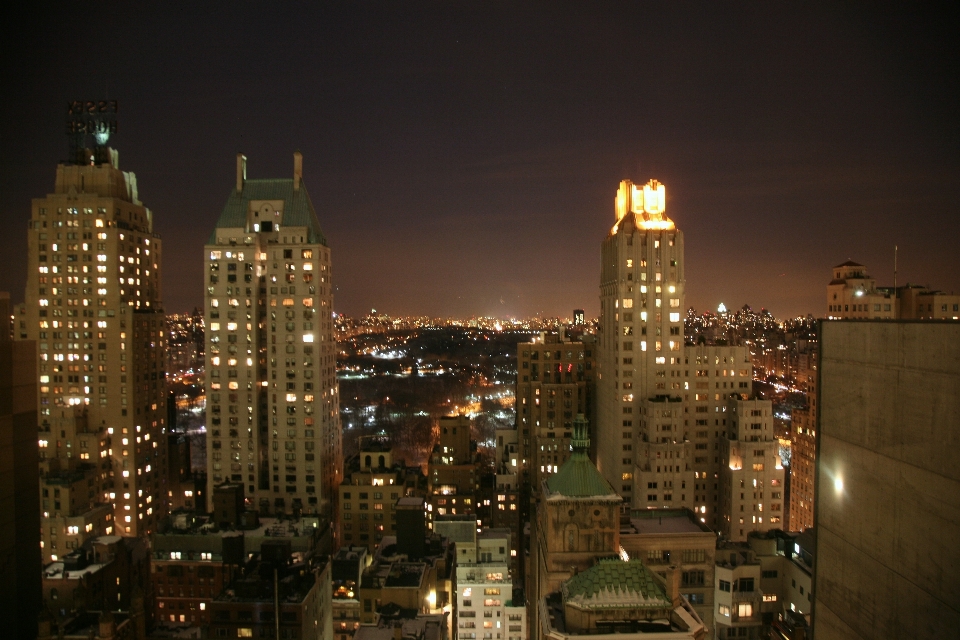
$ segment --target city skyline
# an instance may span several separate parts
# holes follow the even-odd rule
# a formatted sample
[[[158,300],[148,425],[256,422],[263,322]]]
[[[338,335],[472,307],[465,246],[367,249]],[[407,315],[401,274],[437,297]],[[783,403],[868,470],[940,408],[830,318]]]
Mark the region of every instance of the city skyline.
[[[26,279],[24,229],[31,197],[52,192],[48,166],[68,155],[62,127],[68,100],[118,98],[120,130],[111,144],[121,151],[123,166],[137,174],[167,247],[164,310],[185,311],[202,304],[202,230],[216,222],[236,152],[248,154],[251,179],[287,174],[290,152],[299,149],[306,158],[304,181],[315,195],[320,222],[338,250],[334,310],[357,317],[374,308],[392,315],[564,316],[579,307],[595,318],[599,312],[597,240],[614,224],[609,210],[617,180],[657,180],[672,186],[667,207],[689,235],[687,303],[697,309],[766,307],[779,317],[825,313],[822,290],[827,268],[849,259],[868,265],[880,285],[893,284],[893,245],[900,246],[898,280],[960,291],[960,260],[949,240],[960,232],[957,210],[958,125],[951,117],[958,103],[955,45],[941,16],[918,9],[782,8],[751,12],[702,7],[606,5],[590,10],[564,6],[547,14],[532,8],[495,11],[363,5],[296,12],[243,10],[175,15],[121,8],[106,17],[67,7],[55,21],[36,14],[9,45],[36,55],[14,69],[15,56],[5,56],[4,76],[20,90],[20,99],[4,103],[6,162],[0,183],[11,232],[0,237],[0,249],[9,257],[0,284],[19,303]],[[282,30],[283,43],[248,52],[246,42]],[[82,35],[105,28],[113,35],[104,41]],[[83,50],[83,65],[68,63]]]

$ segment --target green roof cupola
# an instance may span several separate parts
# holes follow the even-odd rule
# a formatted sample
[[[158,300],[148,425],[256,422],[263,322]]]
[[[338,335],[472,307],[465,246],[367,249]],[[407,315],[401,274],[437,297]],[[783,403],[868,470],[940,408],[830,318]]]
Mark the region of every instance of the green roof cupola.
[[[588,424],[583,414],[578,414],[574,421],[574,433],[571,443],[573,451],[571,455],[555,474],[549,477],[545,482],[547,490],[552,494],[565,497],[582,498],[606,496],[615,496],[619,501],[619,496],[607,480],[602,476],[588,456],[590,442],[588,434]]]

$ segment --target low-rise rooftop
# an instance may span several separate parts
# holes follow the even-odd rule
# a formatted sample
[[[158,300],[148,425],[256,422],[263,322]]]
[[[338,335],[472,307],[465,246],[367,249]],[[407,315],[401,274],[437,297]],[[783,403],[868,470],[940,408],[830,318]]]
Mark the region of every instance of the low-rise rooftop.
[[[631,512],[628,529],[622,530],[622,533],[654,534],[715,533],[699,520],[693,512],[687,509],[636,509]]]

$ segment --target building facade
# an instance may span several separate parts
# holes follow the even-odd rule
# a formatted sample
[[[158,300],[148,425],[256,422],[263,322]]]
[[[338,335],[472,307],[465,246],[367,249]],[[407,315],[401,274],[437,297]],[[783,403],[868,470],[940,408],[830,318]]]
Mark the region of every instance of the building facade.
[[[486,529],[474,534],[473,545],[469,541],[457,542],[456,581],[456,620],[457,638],[464,640],[484,639],[490,633],[490,640],[525,640],[527,636],[526,607],[524,602],[513,602],[513,577],[510,572],[510,546],[511,534],[508,529]]]
[[[944,320],[960,318],[960,294],[948,293],[923,286],[909,284],[891,287],[877,287],[875,279],[868,275],[866,266],[852,261],[847,261],[833,268],[833,278],[827,286],[827,317],[834,319],[932,319]]]
[[[828,317],[839,318],[872,319],[894,319],[898,317],[898,302],[895,292],[889,288],[877,288],[875,279],[868,274],[865,266],[853,261],[847,261],[833,268],[833,278],[827,288],[827,305]]]
[[[908,285],[898,288],[897,293],[899,301],[900,319],[934,319],[943,320],[948,319],[957,320],[960,316],[960,295],[929,289],[925,287]]]
[[[960,578],[952,568],[960,566],[960,547],[955,543],[960,520],[960,455],[954,445],[960,435],[960,322],[905,322],[821,321],[820,330],[818,441],[816,492],[816,561],[814,575],[812,617],[814,636],[819,640],[884,637],[939,638],[954,636],[959,625]]]
[[[46,566],[42,573],[43,595],[47,609],[65,616],[75,612],[103,610],[130,610],[134,600],[138,595],[148,602],[152,597],[152,585],[149,574],[150,560],[146,538],[121,537],[113,535],[87,540],[82,547],[71,552],[58,561]],[[148,627],[152,618],[150,610],[146,610]]]
[[[779,454],[779,442],[774,434],[772,409],[768,400],[729,400],[728,413],[730,422],[728,439],[721,440],[721,453],[723,460],[720,473],[721,511],[721,532],[727,540],[744,541],[749,532],[760,532],[782,528],[787,505],[785,498],[785,470]]]
[[[806,365],[798,369],[797,380],[797,387],[805,391],[807,405],[800,409],[793,409],[791,414],[790,509],[786,529],[793,531],[803,531],[814,526],[814,492],[816,451],[817,376],[815,357],[806,359]]]
[[[332,312],[331,253],[302,180],[302,158],[296,153],[292,179],[246,180],[246,158],[238,155],[236,184],[205,247],[206,398],[207,404],[208,495],[213,495],[213,487],[227,481],[243,483],[245,499],[263,513],[303,512],[331,517],[336,510],[337,489],[342,478],[341,440]]]
[[[77,457],[104,466],[99,499],[113,505],[117,535],[144,535],[154,530],[167,512],[166,459],[167,396],[164,353],[165,337],[160,281],[162,242],[153,229],[154,215],[139,199],[135,174],[119,170],[118,152],[102,146],[57,167],[54,192],[33,200],[28,233],[28,277],[24,304],[20,310],[20,337],[37,341],[39,356],[39,436],[42,458]]]
[[[0,295],[0,514],[0,556],[4,559],[0,566],[0,608],[6,620],[15,621],[10,630],[12,637],[26,640],[37,636],[37,616],[41,608],[40,585],[41,560],[37,552],[42,543],[39,527],[41,514],[38,493],[38,443],[36,429],[37,420],[36,345],[30,341],[12,342],[11,310],[9,294],[3,291]]]
[[[114,534],[113,510],[110,504],[103,502],[97,487],[98,475],[97,469],[90,464],[80,463],[74,458],[52,459],[44,466],[40,480],[41,512],[43,516],[41,530],[41,546],[44,565],[55,562],[83,545],[88,539]]]
[[[434,513],[441,515],[448,513],[455,514],[476,513],[476,502],[480,487],[480,467],[475,451],[471,447],[471,433],[472,421],[467,415],[444,416],[439,419],[439,438],[431,453],[427,470],[429,499]]]
[[[348,461],[346,475],[339,487],[339,520],[342,544],[350,546],[365,545],[371,555],[384,538],[397,535],[397,519],[396,514],[398,502],[405,497],[424,497],[427,492],[427,478],[422,473],[420,467],[407,467],[393,460],[393,451],[388,441],[377,439],[367,439],[362,443],[359,454]]]
[[[713,615],[714,605],[714,572],[717,535],[700,521],[699,517],[688,509],[647,509],[643,510],[633,510],[627,523],[621,520],[620,544],[630,559],[641,561],[652,571],[666,578],[672,568],[680,571],[680,589],[683,596],[698,614],[708,633],[712,634],[714,627]]]
[[[303,640],[325,640],[333,638],[330,563],[327,557],[313,557],[307,562],[293,563],[285,556],[280,545],[268,552],[266,548],[258,561],[253,562],[246,573],[238,577],[217,597],[210,604],[210,620],[208,637],[251,638],[295,638]]]

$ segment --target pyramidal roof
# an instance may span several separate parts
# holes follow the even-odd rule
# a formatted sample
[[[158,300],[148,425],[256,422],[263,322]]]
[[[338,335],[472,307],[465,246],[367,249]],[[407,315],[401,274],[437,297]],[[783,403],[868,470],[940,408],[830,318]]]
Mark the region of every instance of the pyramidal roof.
[[[577,574],[562,585],[563,602],[585,609],[624,607],[647,609],[673,608],[672,602],[661,583],[651,571],[638,560],[623,561],[618,558],[604,558],[590,568]]]
[[[216,229],[227,228],[245,228],[247,223],[247,214],[250,202],[260,200],[280,200],[284,201],[283,214],[283,226],[288,227],[306,227],[308,235],[307,243],[326,245],[326,239],[320,227],[316,213],[302,179],[297,179],[299,186],[295,188],[295,178],[286,179],[245,179],[241,190],[231,190],[226,203],[208,243],[213,244],[216,240]]]
[[[572,440],[573,452],[556,473],[545,480],[546,487],[550,494],[547,498],[577,498],[608,497],[622,500],[611,485],[600,473],[587,455],[590,443],[587,433],[587,423],[582,413],[578,414],[574,421],[574,436]]]

